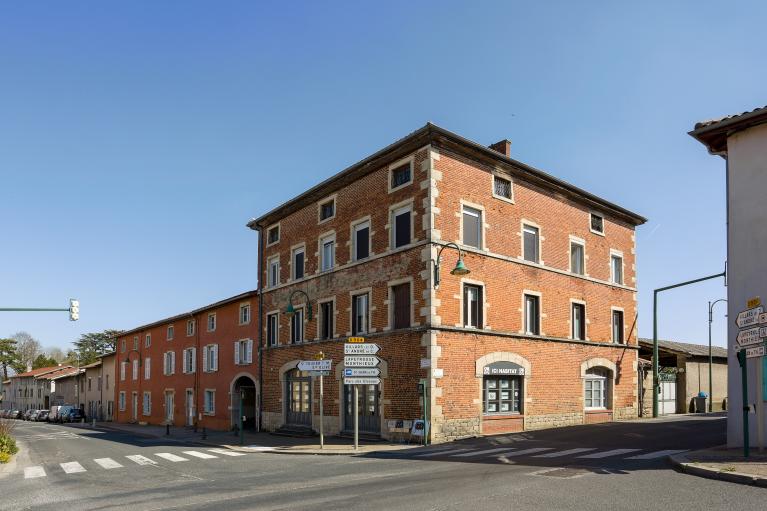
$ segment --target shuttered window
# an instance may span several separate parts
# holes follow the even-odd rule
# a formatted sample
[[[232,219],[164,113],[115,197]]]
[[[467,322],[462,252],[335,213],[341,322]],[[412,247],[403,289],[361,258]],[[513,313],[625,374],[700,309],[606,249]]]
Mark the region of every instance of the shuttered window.
[[[613,342],[618,343],[624,343],[624,317],[622,311],[612,311],[612,338]]]
[[[352,302],[353,330],[353,335],[368,333],[369,305],[369,297],[368,293],[354,296]]]
[[[393,215],[394,233],[393,237],[394,243],[394,248],[402,247],[411,243],[411,211],[409,207],[407,208],[402,208],[394,211]]]
[[[464,206],[462,216],[463,238],[463,244],[469,246],[477,248],[481,248],[482,244],[481,234],[482,212],[476,209]]]
[[[291,318],[291,343],[296,344],[304,342],[304,312],[302,308],[296,308]]]
[[[270,346],[276,346],[278,343],[278,313],[275,313],[267,315],[267,344]]]
[[[523,256],[525,260],[537,263],[539,262],[539,228],[528,225],[523,225],[523,239],[524,251]]]
[[[535,335],[540,335],[540,308],[539,297],[534,295],[525,295],[524,299],[525,303],[525,333]]]
[[[397,285],[392,287],[393,305],[393,327],[396,329],[403,328],[407,328],[411,326],[411,316],[410,287],[409,283]]]
[[[353,241],[354,245],[353,249],[354,255],[354,260],[362,260],[368,258],[370,252],[369,248],[370,242],[370,226],[369,222],[364,222],[354,226],[354,234]]]
[[[483,321],[482,292],[482,287],[480,286],[465,284],[463,296],[464,304],[464,326],[472,328],[482,328]]]
[[[333,301],[329,302],[324,302],[320,304],[320,333],[319,337],[324,340],[333,338],[333,318],[334,320]]]
[[[582,275],[584,274],[584,248],[582,244],[574,242],[571,242],[570,258],[571,272],[575,274]]]
[[[572,339],[585,340],[585,327],[586,323],[585,314],[585,304],[573,303],[572,306]]]

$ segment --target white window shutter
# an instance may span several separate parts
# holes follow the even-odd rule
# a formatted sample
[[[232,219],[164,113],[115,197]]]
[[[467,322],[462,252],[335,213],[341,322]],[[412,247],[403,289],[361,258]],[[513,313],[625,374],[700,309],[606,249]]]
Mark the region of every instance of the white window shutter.
[[[202,366],[203,372],[209,372],[208,367],[208,356],[209,346],[207,346],[203,348],[202,355]]]
[[[215,392],[211,392],[210,397],[210,408],[209,408],[211,413],[215,413]]]
[[[252,351],[253,341],[250,339],[247,340],[246,355],[246,360],[248,364],[252,363]]]
[[[217,371],[218,369],[218,345],[216,344],[212,346],[212,355],[213,361],[211,366],[213,371]]]
[[[234,362],[235,366],[240,364],[239,351],[239,341],[235,341],[237,342],[234,342]]]
[[[196,348],[192,348],[191,351],[190,369],[190,373],[195,373],[196,371]]]
[[[144,376],[146,380],[150,380],[151,368],[151,359],[147,357],[145,360],[145,366],[144,368],[145,374]]]
[[[170,355],[171,355],[170,366],[170,374],[175,374],[175,352],[171,352]]]

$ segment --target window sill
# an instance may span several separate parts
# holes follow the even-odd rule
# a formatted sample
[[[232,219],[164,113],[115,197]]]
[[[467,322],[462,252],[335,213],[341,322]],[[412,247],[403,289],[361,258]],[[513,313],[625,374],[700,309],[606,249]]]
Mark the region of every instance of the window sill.
[[[512,198],[508,198],[500,195],[492,194],[492,197],[499,200],[512,204],[516,204],[512,196]]]
[[[525,414],[518,412],[512,412],[510,413],[483,413],[482,417],[484,421],[485,420],[492,420],[513,419],[523,419]]]
[[[612,410],[607,408],[585,408],[584,411],[586,414],[593,413],[597,414],[602,413],[612,412]]]

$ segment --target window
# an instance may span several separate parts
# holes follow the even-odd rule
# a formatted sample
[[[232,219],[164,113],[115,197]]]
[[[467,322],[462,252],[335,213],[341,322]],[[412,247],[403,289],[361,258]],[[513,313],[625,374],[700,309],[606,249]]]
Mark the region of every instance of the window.
[[[135,358],[132,362],[132,380],[136,380],[138,379],[139,369],[139,360]]]
[[[268,268],[267,283],[268,287],[276,287],[279,283],[279,257],[273,257],[268,260]]]
[[[606,409],[608,404],[607,395],[609,390],[608,377],[609,371],[602,368],[592,368],[587,371],[585,382],[585,408],[590,409]]]
[[[623,258],[619,255],[612,254],[611,257],[611,278],[612,282],[618,284],[623,285]]]
[[[303,279],[305,271],[305,251],[304,247],[300,247],[293,250],[291,259],[292,263],[291,267],[293,280]]]
[[[243,325],[244,324],[249,324],[251,317],[251,309],[250,304],[241,304],[239,308],[239,324]]]
[[[126,377],[126,372],[127,362],[121,362],[120,365],[120,379],[121,381],[125,381]]]
[[[506,199],[510,201],[513,200],[512,191],[512,184],[510,180],[496,175],[493,175],[493,195],[496,197]]]
[[[572,303],[572,313],[571,317],[572,331],[572,339],[585,340],[586,323],[585,314],[585,305],[580,303]]]
[[[393,234],[394,248],[402,247],[411,243],[411,206],[406,207],[395,210],[392,215],[392,224],[394,228]]]
[[[144,360],[144,378],[145,380],[149,380],[151,375],[151,359],[147,356]]]
[[[523,225],[523,256],[525,260],[536,263],[539,263],[539,228],[528,225]]]
[[[164,356],[164,365],[163,372],[166,376],[175,374],[175,352],[166,352]]]
[[[122,339],[121,342],[121,352],[123,352],[123,354],[126,350],[126,339]]]
[[[303,308],[296,308],[290,320],[291,338],[291,343],[296,344],[304,342],[304,312]]]
[[[570,271],[575,274],[584,275],[585,262],[584,245],[578,242],[571,241],[570,246]]]
[[[397,329],[402,328],[407,328],[411,326],[411,300],[410,283],[404,283],[392,287],[391,293],[393,301],[393,328]]]
[[[365,221],[353,226],[353,260],[357,261],[365,259],[370,255],[370,221]]]
[[[267,314],[266,322],[267,332],[267,346],[277,346],[278,342],[278,313]]]
[[[368,333],[369,325],[369,295],[367,293],[358,295],[352,297],[352,324],[352,334],[355,335]]]
[[[215,390],[206,389],[204,393],[204,413],[207,415],[215,415]]]
[[[335,201],[336,200],[332,199],[320,204],[320,210],[319,212],[320,222],[330,219],[335,216]]]
[[[602,216],[595,213],[590,213],[590,230],[595,233],[600,234],[604,234],[604,220]]]
[[[234,344],[234,363],[238,365],[252,364],[252,349],[253,341],[250,339],[243,340],[237,341]]]
[[[333,321],[334,319],[333,302],[331,301],[320,303],[319,337],[320,339],[324,340],[333,338]]]
[[[612,313],[612,341],[616,343],[624,343],[624,318],[623,311],[613,310]]]
[[[151,336],[150,334],[146,334],[145,339],[145,348],[149,348],[151,345]]]
[[[463,239],[463,245],[474,247],[478,249],[482,247],[482,230],[481,226],[482,222],[482,211],[465,206],[464,205],[462,215]]]
[[[107,391],[109,388],[109,374],[105,375],[105,387]]]
[[[126,396],[124,391],[120,391],[119,396],[119,410],[121,411],[125,411],[126,407]]]
[[[207,317],[207,332],[211,332],[216,330],[216,314],[214,313],[209,313]]]
[[[411,165],[409,161],[408,163],[392,169],[390,173],[391,177],[391,189],[393,190],[405,185],[412,181],[411,170]]]
[[[139,343],[138,336],[134,336],[133,341],[133,348],[134,350],[138,350],[139,346]]]
[[[525,303],[524,311],[525,317],[525,333],[532,335],[540,335],[540,306],[539,297],[534,295],[525,295],[524,299]]]
[[[167,327],[166,339],[168,340],[172,340],[174,336],[174,327],[175,326],[171,325]]]
[[[218,369],[218,344],[212,344],[204,347],[202,352],[203,356],[203,372],[216,372]]]
[[[193,336],[195,333],[195,320],[192,319],[187,321],[186,328],[186,335],[189,336]]]
[[[335,242],[334,236],[332,237],[323,238],[320,243],[321,249],[321,271],[328,271],[334,268],[334,264]]]
[[[483,379],[483,413],[488,414],[505,414],[520,413],[521,409],[521,399],[522,377],[518,376],[509,377],[507,376],[485,376]]]
[[[267,245],[271,245],[279,242],[280,234],[279,225],[271,226],[267,231]]]
[[[92,389],[92,378],[90,377],[87,378],[87,383],[88,391],[90,392]],[[40,392],[37,393],[40,395]]]
[[[149,392],[144,392],[143,395],[143,415],[147,416],[151,415],[151,393]]]
[[[188,348],[183,351],[183,357],[182,372],[186,374],[194,373],[196,368],[196,348]]]
[[[482,328],[483,317],[482,310],[482,286],[464,284],[463,297],[463,302],[464,326],[470,328]]]

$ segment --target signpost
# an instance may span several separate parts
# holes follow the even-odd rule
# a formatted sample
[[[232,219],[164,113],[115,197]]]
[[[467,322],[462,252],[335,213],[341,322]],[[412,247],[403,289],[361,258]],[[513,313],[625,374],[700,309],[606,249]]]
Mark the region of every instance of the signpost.
[[[352,385],[354,405],[353,409],[354,421],[354,449],[357,450],[359,446],[359,420],[358,385],[380,385],[380,371],[377,367],[381,361],[376,355],[381,349],[377,344],[366,343],[364,337],[349,337],[344,345],[344,385]]]
[[[739,328],[743,328],[755,325],[759,323],[759,317],[764,311],[762,306],[758,306],[753,308],[747,309],[739,313],[736,320],[736,323]]]
[[[344,383],[348,385],[380,385],[380,378],[376,377],[344,377]]]
[[[756,358],[765,356],[765,345],[760,346],[752,347],[745,348],[746,352],[746,359],[752,358]]]
[[[365,368],[376,367],[380,363],[380,359],[376,356],[360,355],[354,355],[350,356],[344,356],[344,367],[356,367]]]
[[[323,399],[324,395],[323,382],[323,376],[329,376],[332,369],[332,360],[328,359],[324,359],[324,353],[321,351],[315,355],[316,360],[303,360],[299,362],[297,368],[301,371],[307,371],[311,377],[319,377],[320,419],[319,429],[320,439],[320,448],[324,450],[324,403]]]
[[[377,344],[367,343],[360,343],[358,344],[345,344],[344,349],[344,355],[375,355],[381,349]]]
[[[763,371],[764,359],[767,352],[767,316],[759,298],[755,297],[747,301],[747,309],[742,311],[737,315],[736,322],[739,329],[736,339],[738,351],[737,356],[741,369],[743,402],[744,458],[749,456],[749,434],[748,416],[750,409],[748,400],[747,359],[758,359],[756,365],[756,385],[757,442],[760,452],[764,447],[763,423],[764,419],[763,387],[764,377]]]
[[[753,328],[748,328],[739,332],[736,338],[737,342],[741,347],[761,343],[760,330],[762,330],[758,327],[751,327]]]
[[[375,377],[380,376],[380,369],[376,368],[345,368],[344,371],[344,377]]]

